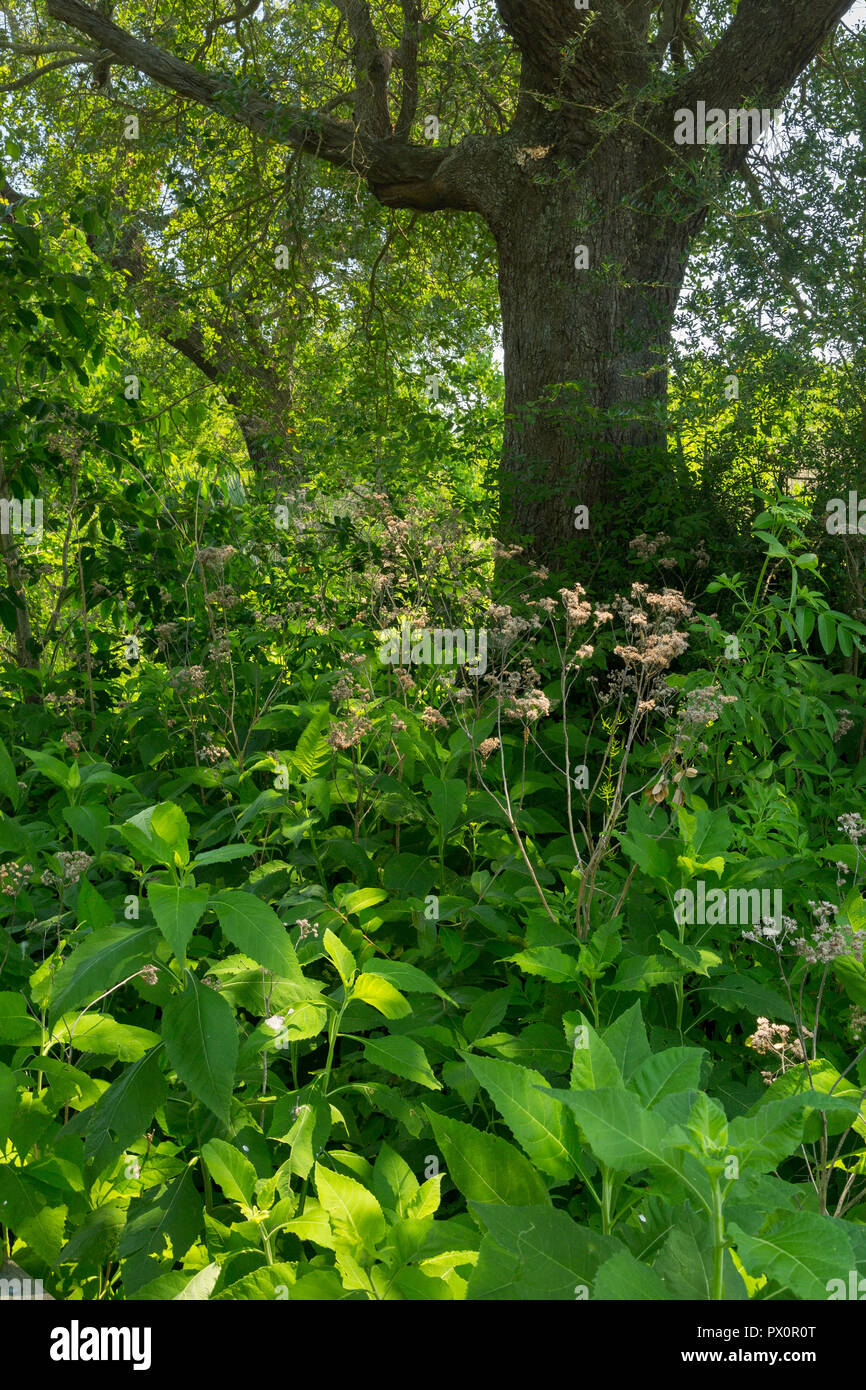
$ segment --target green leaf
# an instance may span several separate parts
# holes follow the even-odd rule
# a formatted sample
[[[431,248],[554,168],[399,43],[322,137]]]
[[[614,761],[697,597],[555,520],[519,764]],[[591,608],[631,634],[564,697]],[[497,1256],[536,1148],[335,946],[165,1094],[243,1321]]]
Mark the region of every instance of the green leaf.
[[[28,1245],[39,1258],[52,1265],[64,1243],[64,1230],[68,1207],[53,1201],[49,1204],[27,1172],[26,1168],[14,1168],[8,1164],[0,1164],[0,1208],[3,1224]]]
[[[374,1008],[390,1020],[405,1017],[412,1012],[411,1006],[402,994],[387,980],[381,976],[362,972],[355,981],[351,993],[351,998],[365,1003]]]
[[[308,781],[314,779],[319,770],[331,757],[331,749],[321,731],[328,724],[330,717],[327,705],[314,713],[301,735],[292,756],[292,762],[295,769]]]
[[[193,1173],[195,1165],[191,1163],[180,1176],[154,1194],[152,1190],[131,1203],[127,1215],[127,1225],[121,1237],[118,1253],[121,1261],[124,1292],[127,1297],[155,1278],[160,1271],[159,1261],[166,1261],[166,1246],[170,1252],[169,1263],[180,1261],[200,1232],[202,1217],[202,1200],[195,1187]]]
[[[514,1302],[552,1300],[573,1302],[591,1288],[600,1264],[622,1248],[617,1240],[579,1225],[564,1211],[547,1206],[512,1207],[482,1204],[472,1201],[471,1207],[487,1229],[496,1246],[512,1258],[511,1287],[507,1297]],[[478,1280],[473,1273],[466,1296],[472,1301],[478,1297]]]
[[[729,1123],[728,1140],[731,1150],[740,1160],[741,1172],[758,1173],[772,1172],[782,1160],[794,1152],[800,1145],[807,1113],[806,1103],[807,1095],[763,1101],[754,1113],[738,1117]],[[825,1097],[830,1107],[833,1099]]]
[[[54,979],[50,997],[50,1012],[52,1020],[64,1013],[92,1001],[123,979],[133,974],[143,966],[153,961],[160,934],[155,926],[131,929],[116,926],[103,928],[92,933],[61,966]]]
[[[550,1201],[545,1183],[536,1170],[518,1149],[501,1137],[478,1130],[467,1124],[440,1114],[424,1106],[450,1177],[466,1200],[489,1204],[496,1203],[514,1207],[549,1205]]]
[[[238,1050],[237,1026],[230,1006],[215,990],[203,985],[192,975],[188,975],[187,986],[183,994],[172,998],[163,1011],[162,1032],[170,1062],[182,1082],[224,1122],[228,1123]]]
[[[4,742],[0,739],[0,791],[11,802],[13,810],[17,810],[21,801],[21,791],[19,787],[14,765]]]
[[[442,1086],[436,1079],[422,1047],[412,1039],[402,1036],[381,1036],[363,1040],[365,1060],[375,1067],[380,1068],[432,1090],[441,1090]]]
[[[300,1281],[296,1282],[296,1268],[295,1264],[275,1263],[247,1273],[213,1296],[212,1301],[242,1300],[247,1301],[266,1301],[272,1304],[274,1300],[286,1301],[286,1292],[289,1300],[302,1295],[294,1293]],[[311,1293],[310,1297],[328,1299],[344,1296],[339,1278],[333,1270],[320,1270],[313,1273],[329,1276],[332,1282],[325,1285],[331,1292],[322,1291],[321,1295]],[[332,1284],[336,1286],[336,1294],[333,1290]]]
[[[22,995],[9,991],[0,992],[0,1044],[8,1043],[23,1044],[40,1043],[42,1039],[42,1028],[39,1022],[28,1009],[27,1003]]]
[[[357,970],[356,962],[352,953],[333,932],[326,928],[323,935],[322,942],[323,949],[336,968],[345,987],[348,991]]]
[[[18,1096],[17,1085],[14,1072],[4,1064],[0,1062],[0,1153],[5,1149],[5,1145],[18,1104]]]
[[[375,958],[366,962],[365,969],[368,974],[380,975],[396,987],[410,993],[432,993],[454,1005],[454,1000],[428,975],[418,968],[402,961],[394,961]]]
[[[822,612],[818,619],[818,634],[823,649],[826,654],[831,654],[836,644],[836,620],[829,612]]]
[[[655,955],[649,956],[639,955],[627,957],[620,962],[614,980],[609,987],[614,990],[647,993],[652,989],[662,984],[674,983],[682,977],[686,968],[680,963],[665,956]]]
[[[256,846],[244,844],[228,844],[197,854],[189,866],[194,869],[214,864],[223,863],[250,856],[256,854]]]
[[[410,1204],[416,1197],[420,1188],[420,1184],[406,1161],[384,1142],[380,1147],[375,1160],[373,1172],[373,1185],[375,1193],[384,1208],[394,1212],[400,1220],[410,1216]]]
[[[467,1067],[488,1093],[514,1136],[534,1165],[556,1181],[566,1181],[578,1172],[574,1157],[580,1150],[579,1138],[571,1116],[558,1104],[544,1077],[538,1071],[503,1060],[483,1058],[467,1053],[460,1053]]]
[[[327,1214],[335,1240],[338,1245],[347,1245],[352,1251],[374,1253],[386,1234],[385,1217],[375,1196],[357,1181],[339,1172],[325,1169],[320,1162],[315,1168],[315,1181],[319,1202]]]
[[[185,962],[187,946],[197,924],[207,907],[210,894],[209,889],[152,882],[148,885],[148,900],[158,927],[171,948],[174,955],[182,966]]]
[[[105,1204],[86,1214],[83,1221],[57,1257],[57,1264],[71,1263],[78,1267],[93,1269],[105,1264],[115,1253],[121,1232],[125,1224],[125,1212],[119,1204]]]
[[[582,975],[578,960],[553,946],[536,946],[505,958],[515,964],[525,973],[539,976],[557,984],[572,983],[581,979]]]
[[[624,1085],[622,1075],[611,1050],[592,1026],[584,1014],[578,1012],[563,1014],[566,1037],[572,1049],[572,1062],[570,1080],[571,1088],[578,1090],[593,1090]]]
[[[634,1090],[649,1109],[666,1096],[679,1092],[699,1089],[702,1064],[707,1055],[704,1049],[682,1047],[670,1049],[647,1058],[636,1070],[629,1082],[630,1089]]]
[[[457,779],[438,779],[428,774],[423,777],[423,784],[430,797],[434,819],[437,825],[439,834],[445,839],[459,820],[466,794],[466,786],[464,781]]]
[[[277,976],[301,984],[305,982],[287,931],[271,906],[252,894],[243,891],[225,890],[213,895],[210,900],[224,934],[237,948]]]
[[[759,1104],[763,1106],[772,1101],[799,1095],[807,1112],[803,1133],[804,1142],[818,1142],[823,1132],[822,1112],[826,1119],[828,1135],[838,1133],[850,1126],[861,1136],[866,1136],[866,1123],[858,1117],[862,1088],[849,1076],[843,1079],[835,1066],[826,1059],[819,1059],[792,1065],[771,1084]],[[752,1113],[757,1115],[757,1107],[753,1107]]]
[[[109,1086],[89,1112],[85,1143],[85,1160],[93,1164],[96,1171],[101,1172],[134,1140],[140,1138],[163,1101],[167,1090],[167,1083],[159,1065],[159,1050],[155,1049],[133,1065]]]
[[[146,808],[116,828],[117,833],[121,835],[139,861],[147,868],[156,863],[176,867],[176,853],[181,864],[187,864],[189,859],[188,842],[189,825],[184,814],[174,803],[166,802]],[[163,829],[169,838],[163,839],[159,829]]]
[[[354,890],[343,897],[339,904],[340,909],[343,914],[359,915],[364,911],[387,900],[389,894],[384,890],[377,887],[365,887]]]
[[[801,1212],[786,1217],[768,1232],[750,1235],[734,1222],[729,1223],[728,1231],[736,1246],[738,1255],[748,1273],[754,1277],[766,1276],[791,1292],[796,1299],[827,1301],[830,1281],[840,1279],[847,1281],[849,1271],[856,1268],[852,1248],[843,1223],[814,1213]]]
[[[79,1051],[96,1053],[130,1062],[138,1060],[160,1041],[158,1035],[149,1030],[118,1022],[110,1014],[94,1013],[78,1014],[74,1011],[60,1017],[55,1024],[50,1039],[50,1043],[59,1043],[65,1047],[73,1047]]]
[[[710,970],[721,964],[722,958],[716,953],[684,943],[680,942],[669,933],[663,930],[658,933],[659,942],[672,954],[686,965],[693,972],[707,977]]]
[[[169,847],[173,855],[178,854],[182,864],[186,865],[189,861],[189,851],[188,840],[190,827],[187,819],[181,808],[171,802],[163,802],[153,807],[150,822],[150,829],[153,835]]]
[[[706,1210],[711,1200],[709,1181],[691,1156],[671,1150],[666,1144],[671,1122],[660,1113],[648,1111],[640,1100],[625,1090],[609,1088],[593,1092],[553,1091],[552,1095],[570,1109],[586,1136],[595,1155],[610,1169],[628,1175],[649,1169],[664,1177],[678,1190],[683,1190]]]
[[[211,1176],[229,1199],[251,1208],[253,1204],[257,1175],[253,1164],[234,1146],[220,1139],[212,1139],[202,1146],[202,1157]]]
[[[662,1279],[653,1269],[637,1260],[631,1253],[624,1251],[616,1254],[602,1265],[595,1280],[593,1299],[601,1301],[669,1301],[672,1296]]]

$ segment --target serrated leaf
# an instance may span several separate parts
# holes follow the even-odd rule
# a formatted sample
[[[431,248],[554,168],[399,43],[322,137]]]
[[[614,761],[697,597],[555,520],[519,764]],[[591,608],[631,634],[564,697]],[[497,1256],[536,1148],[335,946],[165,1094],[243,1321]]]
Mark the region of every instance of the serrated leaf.
[[[230,1006],[215,990],[200,984],[194,976],[188,975],[186,988],[182,994],[172,998],[163,1010],[162,1033],[169,1059],[180,1080],[224,1122],[228,1123],[238,1050],[237,1026]]]
[[[466,1200],[489,1204],[498,1203],[508,1206],[529,1206],[550,1205],[550,1200],[544,1180],[524,1155],[504,1138],[478,1130],[465,1123],[438,1113],[424,1106],[435,1135],[448,1174]]]
[[[571,1116],[557,1102],[544,1077],[538,1071],[503,1060],[478,1057],[470,1053],[460,1053],[467,1067],[487,1092],[517,1141],[536,1167],[557,1181],[564,1181],[574,1176],[577,1168],[574,1155],[580,1150],[579,1138]]]
[[[271,906],[250,893],[238,890],[224,890],[213,895],[210,900],[224,934],[236,947],[278,977],[303,985],[304,979],[295,952],[286,929]]]
[[[152,882],[148,886],[148,901],[159,929],[171,948],[174,955],[182,965],[185,961],[187,947],[197,924],[207,907],[210,893],[207,887],[198,888],[176,884],[164,884]]]

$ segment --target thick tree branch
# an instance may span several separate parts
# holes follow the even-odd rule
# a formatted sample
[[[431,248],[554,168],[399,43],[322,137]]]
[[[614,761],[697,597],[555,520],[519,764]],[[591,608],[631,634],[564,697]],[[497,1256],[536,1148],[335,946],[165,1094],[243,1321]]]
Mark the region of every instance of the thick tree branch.
[[[269,140],[290,146],[365,178],[379,200],[389,206],[431,211],[448,208],[485,212],[490,190],[489,181],[478,177],[477,162],[483,140],[477,137],[449,150],[415,146],[391,139],[371,137],[355,125],[239,89],[231,78],[204,72],[157,47],[135,37],[77,0],[47,0],[47,13],[92,38],[115,55],[117,61],[134,68],[180,96],[217,111]]]
[[[400,60],[403,80],[400,110],[395,125],[395,136],[401,140],[408,140],[417,111],[419,95],[418,62],[420,41],[420,24],[422,12],[419,0],[401,0],[404,18],[404,24],[400,52]]]
[[[388,81],[393,63],[393,55],[390,51],[381,49],[366,0],[335,0],[338,9],[345,19],[353,44],[353,65],[356,76],[355,121],[357,127],[367,135],[380,138],[388,137],[392,131],[387,95]]]
[[[704,100],[710,109],[771,108],[780,102],[802,71],[807,67],[842,16],[851,8],[854,0],[741,0],[735,16],[723,36],[706,56],[680,81],[672,108],[690,108],[699,100]],[[724,162],[729,169],[738,168],[751,146],[741,143],[722,146]]]
[[[644,3],[623,3],[619,0],[595,0],[590,10],[580,11],[560,0],[496,0],[501,22],[518,47],[522,58],[521,87],[526,91],[571,96],[606,109],[618,98],[622,85],[639,86],[647,79],[650,58],[645,41],[648,19]]]

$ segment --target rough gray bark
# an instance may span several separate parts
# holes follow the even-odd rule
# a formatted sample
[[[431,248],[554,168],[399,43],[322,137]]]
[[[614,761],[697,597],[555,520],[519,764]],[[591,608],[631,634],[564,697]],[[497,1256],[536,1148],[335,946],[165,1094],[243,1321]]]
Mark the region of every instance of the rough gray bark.
[[[382,205],[430,211],[450,208],[482,214],[494,232],[499,252],[508,420],[502,472],[502,531],[529,532],[531,549],[541,558],[557,559],[574,544],[573,508],[588,505],[591,524],[639,486],[648,455],[664,448],[665,353],[689,247],[722,180],[743,167],[749,146],[675,146],[673,113],[681,107],[774,108],[810,61],[854,0],[740,0],[725,33],[711,48],[689,13],[691,0],[594,0],[590,11],[579,11],[567,0],[496,0],[502,26],[521,54],[521,78],[514,123],[505,136],[473,135],[446,149],[409,143],[418,91],[419,12],[414,0],[403,0],[404,35],[397,52],[380,44],[367,0],[335,0],[352,39],[356,82],[354,121],[341,121],[243,91],[132,36],[78,0],[47,0],[47,12],[165,87],[275,140],[361,176]],[[393,65],[402,70],[401,111],[392,129],[386,84]],[[589,270],[575,269],[574,247],[589,249]],[[716,182],[697,178],[709,160],[715,160]]]

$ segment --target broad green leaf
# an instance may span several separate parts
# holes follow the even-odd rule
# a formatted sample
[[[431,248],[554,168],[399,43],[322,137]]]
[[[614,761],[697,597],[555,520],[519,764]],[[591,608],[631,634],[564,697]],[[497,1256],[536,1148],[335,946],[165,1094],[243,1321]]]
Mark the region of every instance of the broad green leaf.
[[[190,1164],[179,1177],[156,1191],[151,1190],[129,1204],[126,1226],[121,1237],[118,1253],[120,1258],[125,1296],[129,1297],[174,1262],[181,1260],[198,1235],[201,1227],[203,1204],[194,1182],[194,1164]]]
[[[564,1181],[574,1176],[577,1170],[574,1156],[580,1151],[579,1138],[571,1116],[558,1103],[545,1078],[535,1070],[502,1060],[477,1057],[470,1053],[460,1053],[471,1072],[487,1092],[516,1139],[535,1166],[555,1180]]]
[[[572,1048],[572,1062],[570,1080],[571,1088],[579,1090],[590,1090],[621,1086],[623,1082],[622,1074],[610,1049],[581,1012],[563,1014],[563,1021],[567,1041]]]
[[[387,900],[388,894],[385,890],[377,887],[365,887],[353,891],[345,895],[339,903],[340,910],[344,914],[358,915],[369,908],[377,905]]]
[[[3,1224],[30,1247],[39,1258],[52,1265],[63,1246],[67,1207],[55,1201],[48,1203],[40,1189],[28,1174],[26,1168],[17,1168],[7,1164],[0,1164],[0,1208]]]
[[[848,1271],[855,1268],[853,1253],[844,1223],[815,1213],[800,1212],[786,1217],[768,1232],[749,1234],[734,1222],[729,1223],[728,1231],[746,1271],[753,1277],[765,1276],[791,1292],[796,1299],[826,1301],[831,1280],[847,1280]]]
[[[446,838],[459,819],[466,794],[466,783],[459,779],[438,779],[428,774],[423,777],[423,784],[430,797],[434,820],[441,835]]]
[[[632,1302],[637,1301],[665,1301],[673,1298],[660,1275],[652,1268],[636,1259],[631,1253],[623,1251],[614,1255],[601,1266],[594,1284],[593,1299],[601,1301]]]
[[[525,973],[535,975],[557,984],[571,983],[581,979],[581,972],[578,960],[554,946],[536,946],[505,958]]]
[[[0,1062],[0,1154],[4,1150],[6,1141],[18,1103],[18,1096],[17,1085],[14,1072],[4,1064]]]
[[[24,997],[20,994],[9,991],[0,992],[0,1045],[8,1043],[21,1044],[39,1043],[42,1039],[42,1028],[38,1018],[31,1012]]]
[[[133,1065],[109,1086],[89,1112],[85,1143],[85,1160],[93,1164],[96,1172],[102,1172],[132,1141],[141,1137],[163,1100],[167,1089],[167,1083],[159,1064],[159,1049],[155,1049]]]
[[[356,962],[353,954],[330,929],[326,929],[323,935],[322,942],[323,949],[336,968],[345,987],[348,991],[357,970]]]
[[[489,1204],[498,1203],[508,1206],[542,1206],[550,1203],[546,1185],[540,1175],[519,1150],[501,1137],[478,1130],[458,1120],[445,1116],[425,1107],[448,1174],[465,1199]]]
[[[386,1234],[386,1223],[381,1207],[373,1194],[359,1182],[339,1172],[325,1168],[320,1162],[315,1168],[315,1183],[320,1204],[327,1214],[337,1244],[346,1244],[352,1251],[374,1253]]]
[[[59,1254],[56,1264],[70,1263],[83,1268],[97,1268],[113,1257],[126,1219],[125,1211],[120,1205],[109,1203],[100,1206],[86,1214],[83,1221]]]
[[[301,1296],[295,1293],[298,1284],[295,1264],[275,1263],[252,1271],[233,1281],[214,1296],[211,1301],[241,1300],[245,1301],[285,1301]],[[333,1270],[322,1270],[315,1273],[330,1276],[330,1282],[324,1287],[332,1289],[336,1284],[337,1293],[310,1294],[310,1298],[320,1296],[324,1299],[345,1296],[339,1278]]]
[[[174,1296],[174,1301],[208,1301],[220,1275],[220,1265],[216,1262],[212,1262],[201,1269],[188,1281],[183,1289]]]
[[[442,1086],[436,1079],[422,1047],[411,1038],[395,1035],[364,1039],[364,1059],[372,1065],[432,1090],[441,1090]]]
[[[302,984],[303,976],[287,930],[283,925],[272,907],[252,894],[242,891],[224,890],[213,895],[210,900],[224,934],[237,948],[277,976]]]
[[[384,1209],[392,1210],[401,1220],[409,1216],[408,1205],[416,1196],[420,1188],[420,1184],[405,1159],[384,1143],[379,1148],[373,1168],[373,1183],[374,1191]]]
[[[471,1207],[487,1229],[496,1245],[514,1259],[510,1298],[514,1301],[572,1301],[585,1297],[584,1291],[591,1288],[600,1264],[622,1248],[617,1240],[578,1224],[564,1211],[547,1206],[509,1206],[481,1204],[473,1201]],[[477,1298],[478,1279],[475,1272],[470,1280],[467,1296],[470,1300]]]
[[[241,858],[252,856],[257,852],[255,846],[244,844],[227,844],[201,853],[196,855],[190,866],[192,868],[198,868],[231,861]]]
[[[95,999],[123,979],[136,973],[143,966],[153,962],[160,935],[156,927],[128,928],[117,926],[103,928],[93,932],[67,959],[56,974],[50,996],[50,1014],[52,1019]]]
[[[625,1090],[609,1089],[591,1092],[555,1091],[551,1094],[570,1109],[590,1143],[594,1154],[609,1168],[627,1175],[649,1169],[664,1177],[678,1189],[684,1189],[691,1198],[706,1209],[710,1202],[709,1182],[690,1155],[679,1153],[667,1147],[669,1121],[657,1111],[649,1111],[639,1099]]]
[[[197,924],[207,907],[210,894],[207,887],[197,888],[175,884],[171,885],[151,882],[148,887],[148,900],[158,927],[171,948],[176,959],[183,965],[186,957],[186,949]]]
[[[18,784],[15,768],[5,743],[0,739],[0,792],[11,802],[13,810],[17,810],[21,800],[21,791]]]
[[[699,1087],[702,1064],[707,1055],[703,1049],[683,1047],[669,1049],[646,1058],[630,1078],[629,1086],[649,1108],[666,1096],[689,1090],[695,1090]]]
[[[49,1042],[82,1052],[101,1054],[126,1062],[137,1061],[159,1042],[159,1036],[152,1031],[120,1022],[107,1013],[77,1013],[73,1011],[60,1017],[53,1026]]]
[[[236,1021],[229,1005],[216,991],[189,975],[184,993],[172,998],[163,1011],[162,1033],[169,1059],[178,1076],[194,1095],[227,1124],[238,1052],[238,1037]]]
[[[253,1204],[257,1175],[253,1164],[234,1146],[220,1139],[213,1139],[202,1145],[202,1157],[211,1176],[229,1199],[251,1208]]]
[[[825,1059],[819,1058],[813,1061],[792,1065],[769,1086],[760,1104],[765,1105],[772,1101],[798,1095],[809,1112],[803,1130],[804,1142],[818,1142],[823,1132],[824,1115],[828,1134],[837,1134],[851,1126],[862,1137],[866,1136],[866,1126],[861,1105],[862,1088],[852,1080],[851,1073],[843,1079],[833,1064]],[[814,1095],[814,1107],[809,1103]],[[753,1107],[753,1113],[757,1113],[757,1107]]]
[[[640,1004],[635,1003],[604,1030],[602,1037],[613,1056],[626,1084],[637,1069],[651,1054],[642,1015]]]
[[[178,855],[182,865],[189,863],[189,823],[182,809],[171,802],[162,802],[153,807],[150,822],[151,833],[168,846],[172,853]]]
[[[454,1000],[425,972],[413,965],[404,962],[375,958],[365,963],[365,971],[369,974],[381,975],[397,988],[410,993],[432,993],[453,1004]]]
[[[384,977],[367,973],[363,973],[356,978],[351,991],[352,999],[358,1000],[374,1008],[389,1019],[398,1019],[411,1014],[412,1009],[405,997]]]

